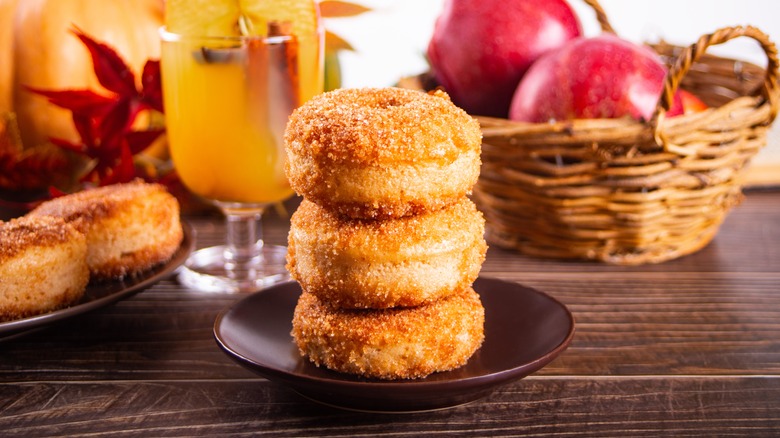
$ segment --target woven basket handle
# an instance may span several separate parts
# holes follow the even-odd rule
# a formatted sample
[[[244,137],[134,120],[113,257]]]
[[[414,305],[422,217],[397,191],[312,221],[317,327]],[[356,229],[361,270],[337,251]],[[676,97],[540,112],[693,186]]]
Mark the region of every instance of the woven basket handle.
[[[778,112],[778,53],[775,45],[764,32],[753,26],[724,27],[711,34],[703,35],[697,42],[686,48],[680,53],[676,61],[667,74],[662,94],[651,122],[656,126],[656,138],[659,139],[658,126],[674,101],[674,96],[681,82],[691,67],[705,52],[708,47],[724,43],[732,39],[744,36],[751,37],[757,41],[765,52],[768,59],[764,84],[761,88],[764,98],[770,103],[770,120],[774,120]]]
[[[616,33],[611,25],[605,12],[601,5],[595,0],[584,0],[584,2],[592,8],[596,14],[596,17],[603,31],[615,34]]]

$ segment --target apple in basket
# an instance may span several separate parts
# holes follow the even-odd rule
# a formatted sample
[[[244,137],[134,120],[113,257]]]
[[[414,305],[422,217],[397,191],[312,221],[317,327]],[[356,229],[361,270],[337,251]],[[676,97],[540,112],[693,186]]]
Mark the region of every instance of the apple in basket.
[[[662,91],[667,70],[658,55],[648,47],[622,39],[612,34],[607,33],[591,38],[579,38],[558,49],[549,52],[538,59],[526,73],[513,96],[509,116],[513,120],[540,123],[552,120],[563,120],[589,118],[619,118],[628,115],[638,120],[648,120],[653,114]],[[700,110],[706,106],[692,93],[679,91],[675,96],[671,107],[667,114],[672,116]]]
[[[507,117],[511,99],[519,81],[528,68],[541,54],[558,47],[582,34],[581,26],[576,15],[564,0],[445,0],[442,11],[436,22],[427,50],[432,75],[444,88],[455,103],[471,114],[501,117]]]
[[[684,114],[688,114],[703,111],[709,107],[706,104],[694,94],[681,88],[675,95],[675,103],[667,114],[669,116],[674,116]]]

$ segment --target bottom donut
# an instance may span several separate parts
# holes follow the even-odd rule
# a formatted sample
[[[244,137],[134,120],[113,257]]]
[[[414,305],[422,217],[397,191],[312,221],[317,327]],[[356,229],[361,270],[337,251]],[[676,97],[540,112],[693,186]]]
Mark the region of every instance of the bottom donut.
[[[431,373],[450,370],[463,366],[481,345],[484,338],[484,309],[478,295],[471,287],[462,292],[421,306],[405,308],[371,309],[347,309],[336,307],[306,292],[301,295],[294,312],[292,335],[300,353],[316,365],[340,372],[378,379],[409,379],[425,377]]]

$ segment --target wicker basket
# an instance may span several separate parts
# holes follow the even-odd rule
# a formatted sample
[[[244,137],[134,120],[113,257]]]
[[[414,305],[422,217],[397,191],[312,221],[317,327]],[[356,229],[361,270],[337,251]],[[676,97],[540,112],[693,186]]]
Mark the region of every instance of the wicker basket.
[[[482,171],[473,195],[487,219],[487,240],[492,244],[535,256],[586,259],[628,265],[663,262],[701,249],[714,237],[727,212],[742,200],[740,174],[749,160],[765,145],[767,132],[778,111],[778,60],[775,46],[764,33],[753,27],[724,28],[702,37],[690,47],[682,48],[662,43],[653,47],[671,65],[655,115],[647,123],[624,119],[595,119],[545,124],[520,123],[503,119],[478,117],[483,130]],[[756,39],[768,57],[767,69],[704,53],[708,47],[742,36]],[[711,108],[699,113],[666,118],[665,114],[679,85],[700,97]]]

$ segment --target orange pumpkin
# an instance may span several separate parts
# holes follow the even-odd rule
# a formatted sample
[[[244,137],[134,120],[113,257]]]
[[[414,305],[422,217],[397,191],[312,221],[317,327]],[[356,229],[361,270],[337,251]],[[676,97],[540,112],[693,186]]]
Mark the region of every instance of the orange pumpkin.
[[[0,115],[5,114],[11,111],[13,107],[12,100],[12,82],[14,66],[13,65],[13,27],[14,13],[18,0],[0,0]]]
[[[25,86],[53,90],[78,89],[88,88],[100,92],[102,88],[95,77],[89,53],[83,45],[70,31],[75,26],[94,38],[113,47],[128,64],[139,80],[143,65],[150,58],[158,59],[160,47],[158,29],[162,25],[164,0],[0,0],[0,11],[3,21],[12,21],[12,35],[0,34],[0,50],[5,53],[10,40],[12,58],[6,67],[7,60],[0,59],[0,88],[0,111],[12,111],[16,113],[24,147],[30,147],[47,142],[51,136],[76,141],[78,136],[72,123],[70,112],[52,105],[44,98],[25,90]]]

